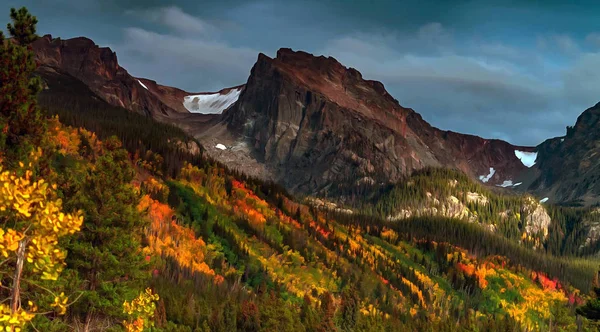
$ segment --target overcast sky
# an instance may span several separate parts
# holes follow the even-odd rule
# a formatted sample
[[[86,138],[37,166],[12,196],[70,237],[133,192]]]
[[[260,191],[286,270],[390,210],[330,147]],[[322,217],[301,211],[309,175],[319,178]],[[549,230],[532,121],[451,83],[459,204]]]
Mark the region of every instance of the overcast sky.
[[[1,0],[0,7],[8,20],[8,8],[26,5],[39,18],[38,32],[64,38],[85,36],[116,51],[120,64],[135,76],[148,78],[192,92],[211,91],[244,83],[259,52],[274,56],[278,48],[287,47],[335,57],[343,64],[358,69],[365,78],[382,81],[388,90],[403,106],[413,108],[432,124],[440,128],[506,140],[517,145],[537,145],[547,138],[565,135],[565,126],[572,125],[582,111],[600,101],[600,7],[596,1],[509,1],[471,1],[313,0],[250,1],[226,0],[187,0],[171,1],[147,0],[53,0],[25,1]]]

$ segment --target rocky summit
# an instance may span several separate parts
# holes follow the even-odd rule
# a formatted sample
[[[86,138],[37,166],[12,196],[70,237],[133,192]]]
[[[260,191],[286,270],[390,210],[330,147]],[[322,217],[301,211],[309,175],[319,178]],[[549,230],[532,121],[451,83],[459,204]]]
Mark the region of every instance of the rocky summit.
[[[476,178],[482,177],[489,184],[498,184],[524,171],[527,167],[515,156],[515,150],[533,151],[533,148],[516,147],[506,142],[440,130],[431,126],[414,110],[403,107],[386,90],[381,82],[364,79],[358,70],[345,67],[332,57],[319,56],[284,48],[277,51],[277,57],[273,59],[263,54],[259,55],[239,100],[223,114],[222,121],[227,122],[228,128],[248,141],[262,161],[276,170],[276,176],[289,188],[304,193],[323,193],[341,187],[351,187],[364,183],[377,184],[393,182],[415,170],[427,167],[447,167],[459,169]]]

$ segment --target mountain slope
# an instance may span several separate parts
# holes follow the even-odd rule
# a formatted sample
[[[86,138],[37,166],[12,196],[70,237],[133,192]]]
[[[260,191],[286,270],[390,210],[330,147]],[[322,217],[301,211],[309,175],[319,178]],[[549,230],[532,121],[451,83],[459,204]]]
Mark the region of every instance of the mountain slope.
[[[152,265],[153,275],[150,284],[160,296],[157,326],[169,330],[194,328],[201,324],[208,325],[211,330],[235,330],[254,323],[258,331],[315,329],[314,325],[324,324],[331,318],[333,326],[351,326],[370,331],[401,330],[419,331],[434,327],[469,326],[488,331],[507,329],[506,325],[544,329],[551,324],[571,328],[575,326],[572,304],[581,301],[594,276],[595,261],[555,257],[532,251],[472,223],[450,219],[422,217],[390,222],[356,213],[338,213],[301,203],[266,183],[247,181],[219,165],[201,159],[196,166],[187,163],[175,177],[160,176],[161,163],[173,163],[171,159],[157,159],[154,165],[134,158],[131,165],[136,175],[132,183],[142,197],[138,207],[152,223],[145,229],[146,242],[141,251]],[[52,122],[52,136],[56,137],[60,174],[65,174],[64,183],[59,188],[67,187],[73,174],[85,175],[86,170],[73,160],[95,157],[82,142],[90,140],[93,147],[102,147],[93,133]],[[65,191],[65,202],[78,199],[74,192]],[[470,185],[463,174],[457,187]],[[120,121],[124,129],[135,126],[134,122]],[[330,300],[330,307],[325,311],[319,303]],[[149,127],[165,128],[150,119]],[[347,321],[349,310],[355,319]],[[478,319],[479,315],[487,315],[487,320]]]
[[[394,182],[403,175],[425,167],[447,167],[459,169],[476,178],[482,176],[490,184],[497,184],[510,179],[527,168],[515,155],[515,150],[533,151],[533,148],[517,147],[503,141],[483,139],[479,137],[440,130],[431,126],[411,109],[404,108],[388,93],[380,82],[365,80],[357,70],[345,67],[333,58],[317,57],[304,52],[281,48],[274,59],[260,54],[238,101],[224,113],[223,120],[231,130],[242,135],[258,154],[258,158],[275,169],[276,175],[286,186],[298,192],[311,193],[335,192],[339,187],[350,187],[365,183],[375,184]]]

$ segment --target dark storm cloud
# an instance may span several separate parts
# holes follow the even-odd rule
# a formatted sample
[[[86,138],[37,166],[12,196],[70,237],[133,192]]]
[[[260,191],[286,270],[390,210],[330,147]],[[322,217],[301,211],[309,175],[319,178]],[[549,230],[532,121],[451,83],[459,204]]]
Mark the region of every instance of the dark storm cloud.
[[[244,83],[259,51],[273,56],[281,46],[337,57],[343,64],[359,69],[366,78],[382,81],[403,106],[414,108],[428,121],[440,128],[506,140],[519,145],[535,145],[547,138],[565,134],[565,125],[571,125],[582,111],[600,100],[600,26],[597,19],[599,8],[596,1],[474,1],[380,0],[376,1],[314,0],[296,1],[188,0],[167,1],[153,0],[86,0],[22,1],[6,0],[0,6],[7,14],[10,6],[27,6],[40,18],[40,32],[66,38],[83,35],[117,51],[120,63],[134,75],[152,79],[190,91],[208,91]]]

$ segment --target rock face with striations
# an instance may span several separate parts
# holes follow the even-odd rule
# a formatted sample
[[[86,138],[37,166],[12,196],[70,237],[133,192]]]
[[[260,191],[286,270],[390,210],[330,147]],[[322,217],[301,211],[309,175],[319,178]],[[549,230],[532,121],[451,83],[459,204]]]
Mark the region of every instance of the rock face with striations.
[[[287,187],[295,191],[307,193],[324,193],[367,183],[392,183],[411,171],[426,167],[450,167],[459,169],[474,177],[490,174],[490,168],[494,168],[495,174],[489,179],[490,184],[501,183],[526,168],[514,154],[515,147],[504,141],[487,139],[440,130],[431,126],[412,110],[401,106],[385,89],[382,83],[364,79],[357,70],[345,67],[333,58],[313,55],[281,48],[274,59],[260,54],[239,100],[223,114],[223,119],[231,129],[245,136],[265,163],[277,170],[276,177]],[[517,148],[530,152],[533,148]]]

